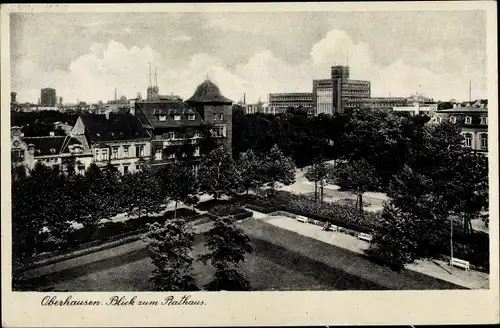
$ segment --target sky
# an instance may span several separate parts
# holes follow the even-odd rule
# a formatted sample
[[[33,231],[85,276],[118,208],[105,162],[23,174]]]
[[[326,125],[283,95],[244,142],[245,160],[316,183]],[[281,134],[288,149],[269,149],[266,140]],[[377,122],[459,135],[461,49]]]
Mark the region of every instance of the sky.
[[[350,65],[351,78],[371,81],[372,96],[408,96],[415,93],[420,93],[438,100],[469,100],[469,81],[472,81],[472,98],[486,98],[486,16],[484,11],[370,12],[354,12],[174,13],[11,13],[10,30],[12,91],[16,91],[20,102],[36,102],[40,96],[40,88],[53,87],[66,103],[74,103],[78,100],[90,102],[113,100],[116,87],[118,96],[135,97],[139,91],[144,97],[149,81],[149,62],[156,71],[160,94],[176,94],[186,99],[193,94],[197,86],[208,77],[218,85],[223,95],[237,102],[246,94],[247,103],[266,99],[270,92],[312,92],[312,80],[329,78],[331,65]]]

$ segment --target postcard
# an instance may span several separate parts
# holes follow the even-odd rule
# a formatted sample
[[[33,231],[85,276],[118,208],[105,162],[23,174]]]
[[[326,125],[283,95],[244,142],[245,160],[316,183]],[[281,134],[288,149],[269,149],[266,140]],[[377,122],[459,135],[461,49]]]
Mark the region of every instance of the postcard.
[[[1,5],[2,165],[2,324],[6,327],[239,326],[499,323],[498,101],[496,3],[487,1],[434,2],[89,4],[85,5]]]

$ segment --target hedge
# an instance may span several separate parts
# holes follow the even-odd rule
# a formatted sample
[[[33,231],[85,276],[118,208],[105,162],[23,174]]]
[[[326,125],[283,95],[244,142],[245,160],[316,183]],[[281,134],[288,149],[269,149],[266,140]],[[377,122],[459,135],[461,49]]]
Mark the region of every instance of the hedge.
[[[165,220],[174,216],[174,210],[165,212],[163,216],[133,218],[123,222],[107,222],[101,225],[91,232],[86,229],[79,229],[71,232],[68,238],[68,241],[64,248],[58,250],[55,245],[47,244],[41,244],[45,247],[39,247],[39,251],[44,253],[28,259],[30,263],[39,261],[69,252],[74,252],[80,250],[89,248],[116,240],[139,234],[146,231],[147,223],[160,222],[165,222]],[[183,217],[188,223],[200,217],[198,213],[186,208],[181,208],[177,210],[177,217]]]

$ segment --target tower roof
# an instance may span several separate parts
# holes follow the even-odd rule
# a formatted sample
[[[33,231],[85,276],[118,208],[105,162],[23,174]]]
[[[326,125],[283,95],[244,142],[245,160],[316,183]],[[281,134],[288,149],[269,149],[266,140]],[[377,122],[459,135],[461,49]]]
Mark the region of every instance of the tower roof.
[[[223,96],[220,91],[217,85],[211,81],[207,79],[201,84],[197,88],[195,92],[192,97],[185,102],[192,103],[227,103],[231,104],[232,102],[231,100]]]

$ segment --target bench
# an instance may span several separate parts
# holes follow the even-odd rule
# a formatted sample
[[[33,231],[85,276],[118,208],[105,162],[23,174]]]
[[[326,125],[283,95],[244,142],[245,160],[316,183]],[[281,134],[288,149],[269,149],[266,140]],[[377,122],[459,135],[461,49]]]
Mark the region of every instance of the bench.
[[[466,270],[467,272],[470,268],[470,264],[469,261],[467,261],[455,258],[451,258],[450,262],[450,266],[455,266],[460,267]]]
[[[371,242],[373,238],[370,234],[363,233],[359,233],[361,234],[358,234],[358,239],[363,240],[369,242]]]
[[[309,219],[303,216],[298,215],[296,219],[297,219],[297,221],[304,223],[308,223],[309,221]]]

